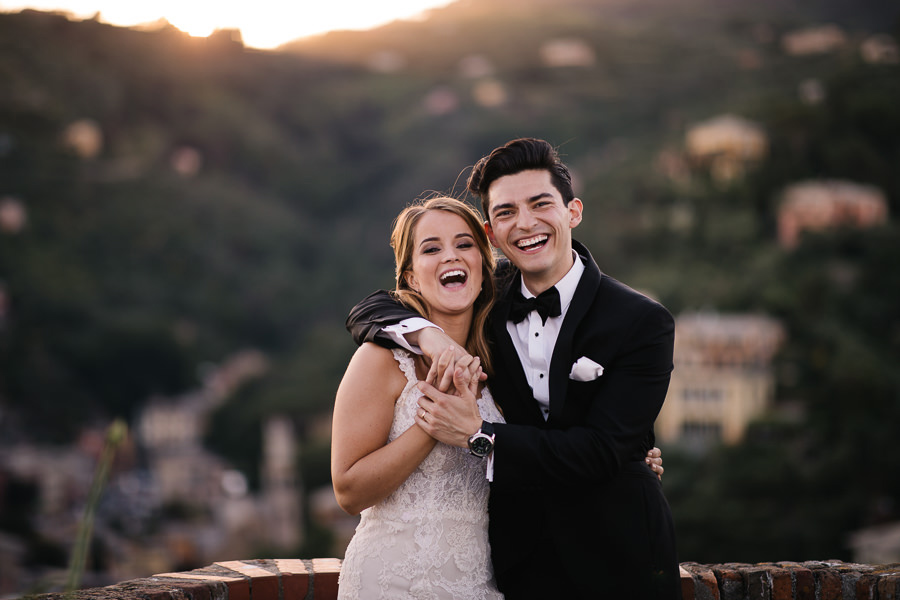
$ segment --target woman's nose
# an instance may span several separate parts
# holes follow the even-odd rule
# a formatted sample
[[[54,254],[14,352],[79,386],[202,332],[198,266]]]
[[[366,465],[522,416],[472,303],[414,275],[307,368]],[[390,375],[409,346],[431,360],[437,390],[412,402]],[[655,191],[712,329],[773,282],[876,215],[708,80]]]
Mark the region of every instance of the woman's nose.
[[[443,261],[446,262],[451,262],[459,259],[458,253],[457,253],[456,249],[452,248],[447,250],[444,254]]]

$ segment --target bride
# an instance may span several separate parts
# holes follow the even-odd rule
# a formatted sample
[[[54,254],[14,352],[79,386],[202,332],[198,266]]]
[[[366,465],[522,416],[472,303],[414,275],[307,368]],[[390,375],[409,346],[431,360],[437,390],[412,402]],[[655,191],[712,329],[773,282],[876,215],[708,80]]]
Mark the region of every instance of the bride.
[[[350,514],[362,513],[360,523],[347,549],[339,582],[339,598],[503,599],[493,580],[487,531],[488,482],[485,475],[485,460],[463,449],[436,442],[415,423],[420,380],[429,380],[445,387],[453,385],[462,402],[476,403],[484,420],[502,423],[502,416],[481,381],[482,370],[490,374],[489,354],[483,330],[494,296],[493,273],[494,259],[478,213],[461,201],[440,196],[405,208],[396,220],[391,239],[396,265],[396,297],[437,325],[476,358],[454,361],[449,353],[435,362],[446,368],[431,376],[425,358],[399,349],[389,350],[370,343],[363,344],[352,357],[338,390],[334,410],[331,470],[335,493],[341,507]]]

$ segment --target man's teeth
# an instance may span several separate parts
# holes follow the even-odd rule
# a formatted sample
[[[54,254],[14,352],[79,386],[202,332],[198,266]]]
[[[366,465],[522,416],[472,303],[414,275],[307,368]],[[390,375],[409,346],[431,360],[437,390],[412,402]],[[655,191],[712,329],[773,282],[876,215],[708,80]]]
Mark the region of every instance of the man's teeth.
[[[539,235],[524,240],[520,240],[516,245],[520,248],[526,248],[530,246],[536,245],[545,241],[548,239],[548,235]]]

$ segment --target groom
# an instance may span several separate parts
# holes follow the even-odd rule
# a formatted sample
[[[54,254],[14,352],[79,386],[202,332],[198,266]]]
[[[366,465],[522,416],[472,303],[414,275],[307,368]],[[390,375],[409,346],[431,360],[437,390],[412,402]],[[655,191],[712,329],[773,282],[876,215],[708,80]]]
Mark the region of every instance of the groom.
[[[666,308],[602,273],[583,244],[573,241],[571,232],[582,220],[583,201],[573,196],[570,173],[548,142],[534,139],[514,139],[477,162],[468,181],[468,190],[481,198],[489,238],[513,264],[498,271],[498,298],[488,325],[495,366],[489,385],[507,423],[484,423],[427,383],[419,424],[440,441],[469,448],[477,456],[488,456],[491,483],[489,528],[493,567],[499,588],[508,598],[591,598],[666,599],[682,597],[672,518],[658,479],[643,460],[654,443],[653,424],[665,398],[672,367],[674,323]],[[346,323],[357,341],[385,342],[383,328],[413,316],[383,293],[374,294],[355,307]],[[434,358],[442,348],[440,331],[430,328],[417,332],[418,346]]]

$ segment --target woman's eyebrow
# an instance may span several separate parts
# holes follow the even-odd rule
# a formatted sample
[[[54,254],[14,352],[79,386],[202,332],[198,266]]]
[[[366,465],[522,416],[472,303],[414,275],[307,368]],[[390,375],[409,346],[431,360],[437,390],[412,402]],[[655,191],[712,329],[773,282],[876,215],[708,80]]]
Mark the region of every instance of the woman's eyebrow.
[[[460,232],[455,235],[453,239],[465,238],[469,238],[474,239],[474,236],[469,232]],[[440,238],[436,236],[432,236],[424,239],[420,242],[419,246],[423,245],[430,242],[436,242],[440,241]]]

